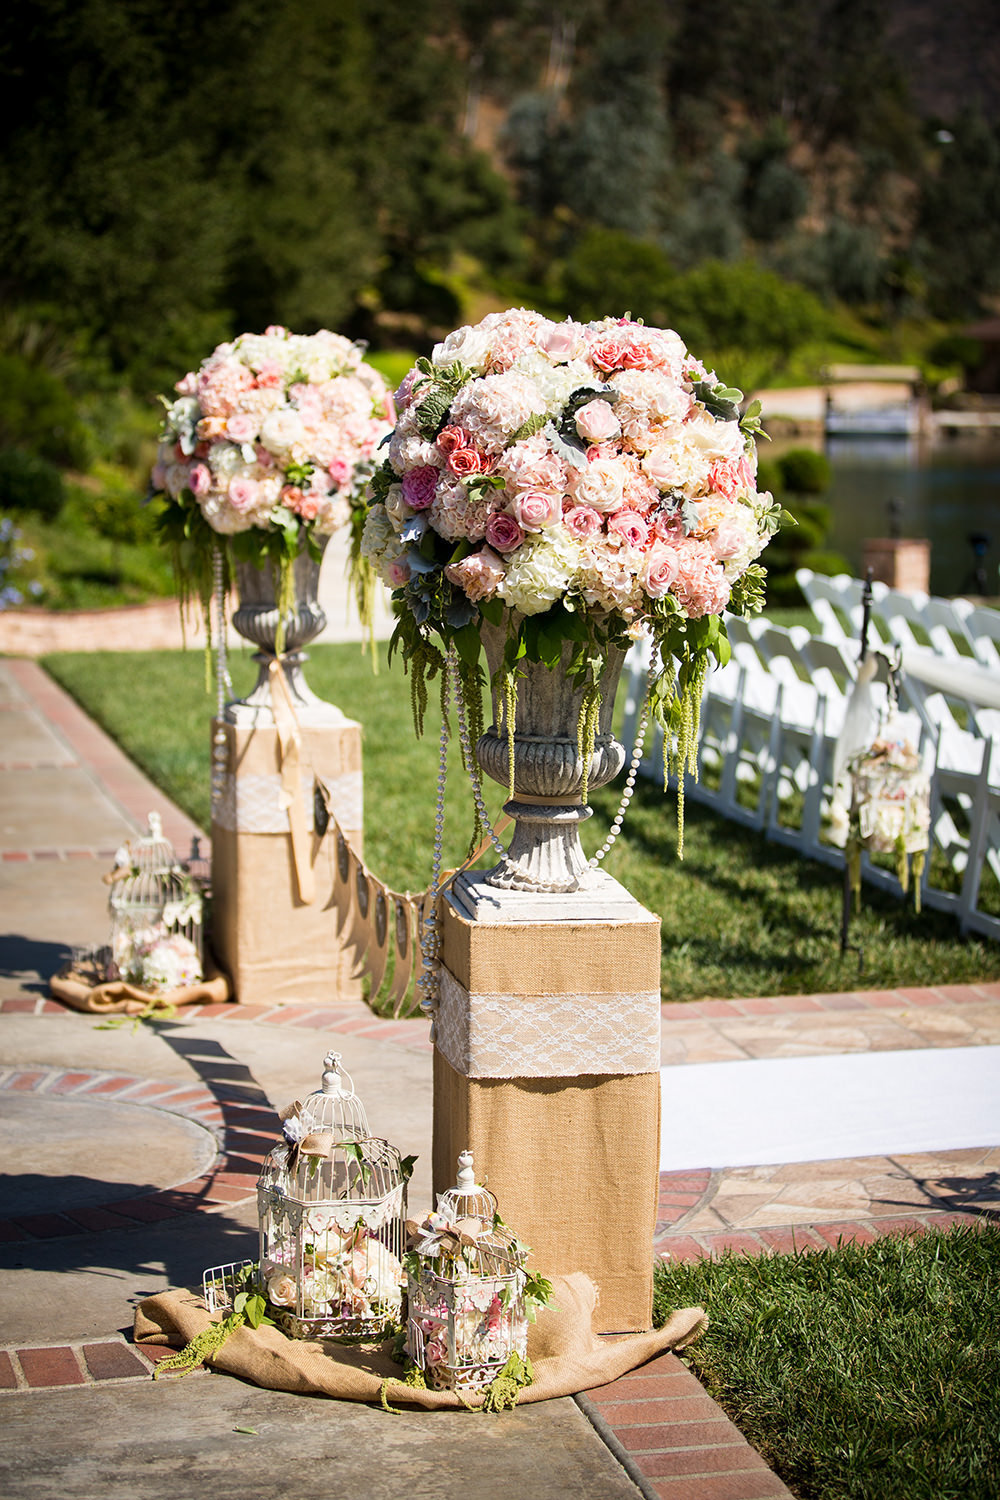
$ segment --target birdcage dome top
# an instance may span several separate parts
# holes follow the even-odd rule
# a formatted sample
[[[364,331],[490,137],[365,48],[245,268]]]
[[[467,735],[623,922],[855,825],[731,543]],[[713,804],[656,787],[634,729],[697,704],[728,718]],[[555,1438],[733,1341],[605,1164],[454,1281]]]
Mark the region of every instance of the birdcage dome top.
[[[301,1204],[359,1204],[382,1203],[401,1194],[405,1180],[400,1152],[385,1140],[371,1135],[363,1104],[354,1091],[352,1079],[340,1065],[340,1055],[332,1051],[325,1056],[320,1088],[281,1111],[282,1133],[265,1162],[260,1181],[261,1188]]]
[[[485,1228],[492,1228],[498,1216],[498,1205],[496,1197],[486,1188],[476,1183],[472,1151],[466,1150],[459,1155],[457,1180],[454,1186],[438,1196],[438,1213],[452,1221],[471,1218],[479,1219]]]

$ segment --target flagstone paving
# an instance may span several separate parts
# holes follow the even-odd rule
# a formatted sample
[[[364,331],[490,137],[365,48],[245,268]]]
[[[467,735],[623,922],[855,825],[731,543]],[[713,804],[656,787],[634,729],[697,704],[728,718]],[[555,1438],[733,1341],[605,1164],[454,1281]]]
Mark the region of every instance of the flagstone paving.
[[[236,1382],[203,1377],[143,1398],[157,1352],[130,1347],[131,1304],[165,1286],[196,1283],[204,1266],[255,1252],[255,1178],[274,1129],[274,1111],[311,1079],[318,1050],[341,1041],[378,1130],[416,1144],[429,1159],[430,1091],[425,1020],[380,1020],[360,1004],[189,1007],[172,1024],[108,1032],[47,998],[48,979],[76,945],[101,940],[107,920],[101,862],[157,808],[175,845],[185,853],[195,830],[33,662],[0,660],[0,886],[6,935],[0,970],[0,1111],[12,1101],[17,1128],[39,1142],[30,1199],[13,1199],[0,1223],[0,1293],[6,1305],[0,1363],[0,1399],[49,1401],[43,1421],[69,1423],[65,1455],[51,1457],[50,1492],[89,1496],[73,1479],[73,1434],[84,1442],[102,1390],[115,1393],[114,1415],[140,1431],[152,1408],[196,1425],[207,1410],[232,1428]],[[838,1240],[1000,1217],[1000,1147],[987,1142],[977,1149],[661,1174],[657,1253],[683,1258],[735,1248],[758,1253],[824,1249]],[[490,1443],[525,1442],[540,1471],[537,1494],[634,1493],[689,1500],[761,1500],[788,1492],[675,1356],[669,1355],[577,1402],[517,1411]],[[663,1057],[666,1065],[997,1044],[1000,1039],[1000,985],[965,986],[663,1006]],[[132,1120],[141,1158],[132,1171],[102,1172],[81,1137],[78,1167],[51,1139],[56,1101],[104,1114],[109,1133]],[[100,1493],[176,1494],[177,1472],[158,1489],[123,1437],[104,1471]],[[352,1413],[346,1427],[371,1455],[402,1432],[419,1448],[426,1422]],[[316,1404],[259,1392],[243,1398],[312,1442]],[[501,1463],[492,1489],[461,1443],[451,1456],[456,1496],[472,1486],[487,1500],[509,1488]],[[14,1498],[39,1493],[28,1457],[5,1490]],[[262,1473],[253,1490],[262,1499],[285,1492]],[[37,1425],[18,1416],[18,1431],[29,1444]],[[419,1164],[413,1200],[430,1191]],[[459,1428],[434,1420],[447,1445]],[[212,1488],[221,1496],[235,1493],[222,1477]],[[91,1179],[83,1199],[70,1181]],[[390,1060],[395,1087],[383,1087]],[[190,1132],[176,1152],[176,1129]]]

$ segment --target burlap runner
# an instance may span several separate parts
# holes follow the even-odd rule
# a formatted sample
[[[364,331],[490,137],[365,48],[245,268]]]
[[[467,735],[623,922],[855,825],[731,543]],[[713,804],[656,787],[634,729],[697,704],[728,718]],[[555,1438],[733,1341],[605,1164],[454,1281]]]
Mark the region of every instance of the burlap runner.
[[[535,1371],[534,1383],[520,1392],[520,1403],[570,1395],[607,1384],[665,1350],[683,1348],[705,1329],[708,1318],[699,1306],[674,1312],[661,1329],[617,1339],[599,1338],[591,1328],[597,1290],[582,1272],[553,1280],[555,1306],[543,1309],[529,1332],[529,1354]],[[456,1408],[464,1405],[454,1393],[423,1390],[397,1384],[401,1369],[382,1348],[372,1350],[320,1341],[292,1341],[274,1327],[240,1327],[211,1358],[211,1366],[269,1389],[379,1403],[387,1380],[386,1396],[391,1405],[411,1404],[425,1409]],[[212,1321],[200,1296],[184,1291],[169,1291],[141,1302],[135,1313],[135,1343],[181,1347]]]
[[[80,1011],[97,1014],[138,1015],[151,1006],[164,1008],[194,1004],[222,1003],[232,998],[229,983],[225,975],[215,971],[199,984],[185,987],[162,994],[154,994],[122,981],[112,981],[96,984],[84,973],[69,967],[50,978],[50,993],[52,997]]]

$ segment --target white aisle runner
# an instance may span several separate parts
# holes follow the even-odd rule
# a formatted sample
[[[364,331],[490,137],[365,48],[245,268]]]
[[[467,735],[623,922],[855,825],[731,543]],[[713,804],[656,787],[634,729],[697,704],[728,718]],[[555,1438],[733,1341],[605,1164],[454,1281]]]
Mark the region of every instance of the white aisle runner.
[[[661,1171],[818,1161],[840,1158],[1000,1145],[1000,1045],[672,1066],[662,1069]]]

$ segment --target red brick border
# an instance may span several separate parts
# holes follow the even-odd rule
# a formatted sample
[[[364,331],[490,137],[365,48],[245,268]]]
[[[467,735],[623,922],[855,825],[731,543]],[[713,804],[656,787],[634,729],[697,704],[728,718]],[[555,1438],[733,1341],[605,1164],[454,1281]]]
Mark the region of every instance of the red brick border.
[[[904,988],[882,991],[864,991],[722,1000],[718,999],[684,1002],[666,1002],[661,1005],[661,1019],[666,1024],[694,1019],[715,1020],[758,1018],[766,1015],[896,1009],[906,1010],[916,1007],[944,1007],[1000,1000],[1000,981],[975,984]]]
[[[24,1393],[29,1391],[113,1385],[151,1377],[159,1361],[175,1351],[165,1346],[137,1346],[117,1335],[109,1338],[46,1346],[12,1346],[0,1351],[0,1393]],[[209,1369],[203,1367],[190,1373],[207,1374]]]
[[[259,1170],[275,1136],[277,1115],[269,1103],[253,1104],[234,1098],[220,1097],[206,1086],[193,1080],[157,1081],[132,1075],[80,1069],[11,1067],[0,1071],[0,1092],[54,1094],[154,1108],[177,1114],[202,1126],[217,1138],[218,1156],[210,1169],[195,1180],[130,1199],[116,1199],[103,1206],[86,1206],[47,1213],[0,1217],[0,1242],[35,1242],[76,1235],[128,1229],[194,1212],[219,1210],[254,1197]]]

